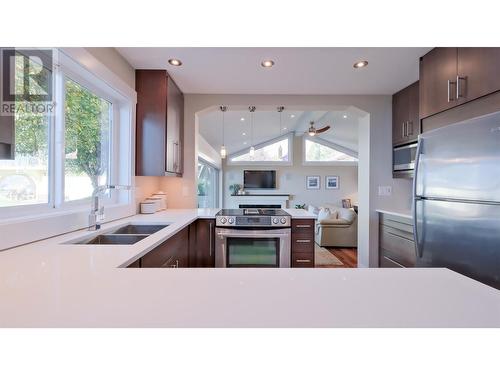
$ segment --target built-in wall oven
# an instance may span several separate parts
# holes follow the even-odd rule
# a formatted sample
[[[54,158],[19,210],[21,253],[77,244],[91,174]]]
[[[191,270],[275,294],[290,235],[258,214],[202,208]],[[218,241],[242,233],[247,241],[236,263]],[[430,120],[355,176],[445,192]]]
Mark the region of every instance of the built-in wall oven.
[[[243,209],[241,210],[223,210],[216,215],[215,242],[215,267],[290,267],[291,261],[291,218],[285,211],[272,209]]]
[[[416,152],[417,148],[417,143],[413,143],[411,144],[394,147],[393,152],[393,177],[413,177],[415,165]]]

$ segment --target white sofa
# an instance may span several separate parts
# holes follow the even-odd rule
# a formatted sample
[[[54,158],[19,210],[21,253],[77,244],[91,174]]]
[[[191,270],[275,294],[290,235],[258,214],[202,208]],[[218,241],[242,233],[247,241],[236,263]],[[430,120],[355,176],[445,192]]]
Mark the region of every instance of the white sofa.
[[[352,209],[348,209],[328,204],[326,204],[320,207],[309,206],[308,210],[318,215],[318,220],[316,221],[315,236],[316,243],[321,246],[336,247],[357,247],[357,213]]]

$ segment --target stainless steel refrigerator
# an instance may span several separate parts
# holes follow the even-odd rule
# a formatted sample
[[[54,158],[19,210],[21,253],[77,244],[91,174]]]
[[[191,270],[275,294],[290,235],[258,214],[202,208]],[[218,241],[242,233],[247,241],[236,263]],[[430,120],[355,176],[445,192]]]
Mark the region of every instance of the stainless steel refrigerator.
[[[420,136],[417,152],[413,193],[413,203],[414,231],[417,255],[417,267],[446,267],[489,285],[500,289],[500,112],[498,112],[429,131]]]

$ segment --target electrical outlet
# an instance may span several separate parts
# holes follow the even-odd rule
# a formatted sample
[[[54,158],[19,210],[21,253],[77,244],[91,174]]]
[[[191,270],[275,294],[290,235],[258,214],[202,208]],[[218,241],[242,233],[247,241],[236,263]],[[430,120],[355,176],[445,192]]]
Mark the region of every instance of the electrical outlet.
[[[392,186],[379,186],[378,189],[378,195],[381,196],[391,196],[392,194]]]

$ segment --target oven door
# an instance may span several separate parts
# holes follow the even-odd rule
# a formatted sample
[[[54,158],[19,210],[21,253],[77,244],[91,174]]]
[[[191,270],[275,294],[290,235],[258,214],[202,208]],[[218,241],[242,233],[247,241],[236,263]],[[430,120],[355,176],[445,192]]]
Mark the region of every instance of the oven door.
[[[290,262],[291,231],[289,228],[281,229],[238,229],[216,228],[216,242],[215,261],[216,267],[290,267]]]

